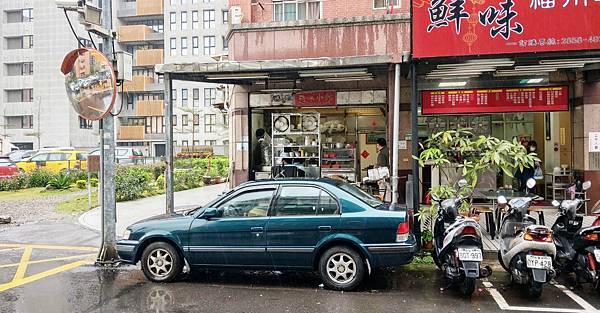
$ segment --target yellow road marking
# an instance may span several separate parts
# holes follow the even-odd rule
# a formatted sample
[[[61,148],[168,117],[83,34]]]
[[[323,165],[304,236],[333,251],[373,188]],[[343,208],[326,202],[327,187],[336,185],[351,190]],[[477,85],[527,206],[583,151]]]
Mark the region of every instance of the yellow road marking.
[[[82,254],[78,255],[65,257],[59,257],[47,259],[37,260],[33,261],[29,261],[28,264],[33,264],[44,263],[48,262],[66,260],[75,259],[95,256],[97,254]],[[0,265],[0,268],[5,268],[18,266],[21,264],[19,263],[12,263],[14,264],[10,264]]]
[[[98,252],[98,247],[80,246],[76,246],[54,245],[50,245],[30,244],[0,244],[0,248],[19,248],[30,247],[34,249],[60,250],[68,250],[87,251],[91,251]]]
[[[30,258],[32,253],[32,248],[28,246],[29,247],[26,247],[23,253],[16,272],[14,276],[13,281],[21,279],[24,277],[28,264]]]
[[[14,248],[10,248],[4,249],[0,249],[0,252],[9,251],[14,251],[22,249],[24,249],[24,247],[18,247]]]
[[[16,279],[8,283],[4,284],[0,284],[0,292],[23,285],[29,283],[66,271],[76,268],[83,265],[94,263],[91,261],[85,261],[81,260],[83,261],[78,261],[66,264],[62,266],[58,267],[39,273],[20,279]]]

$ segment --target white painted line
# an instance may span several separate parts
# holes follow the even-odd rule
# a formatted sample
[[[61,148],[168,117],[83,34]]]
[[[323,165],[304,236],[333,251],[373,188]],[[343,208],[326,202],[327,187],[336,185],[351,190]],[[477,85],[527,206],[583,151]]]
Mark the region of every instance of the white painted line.
[[[513,306],[509,305],[505,299],[496,288],[493,287],[492,283],[487,281],[482,281],[483,285],[490,294],[497,304],[501,310],[521,311],[534,312],[545,312],[568,313],[595,313],[600,312],[584,300],[575,294],[571,292],[563,286],[554,284],[556,286],[579,305],[584,309],[555,308],[533,307],[517,306]],[[565,290],[571,293],[571,295],[565,291]],[[561,289],[561,287],[565,289]]]
[[[576,294],[569,289],[564,286],[557,283],[556,281],[552,280],[551,283],[553,285],[563,292],[564,293],[579,305],[583,308],[587,310],[591,310],[593,312],[600,312],[600,311]]]

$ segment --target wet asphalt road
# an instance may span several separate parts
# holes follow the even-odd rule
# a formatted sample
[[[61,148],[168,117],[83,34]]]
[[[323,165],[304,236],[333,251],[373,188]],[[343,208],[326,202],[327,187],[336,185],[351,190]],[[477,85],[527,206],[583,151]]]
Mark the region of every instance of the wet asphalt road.
[[[358,292],[343,293],[320,289],[318,277],[312,273],[234,272],[212,271],[196,271],[176,283],[158,284],[148,282],[136,266],[123,266],[116,269],[98,268],[88,264],[63,271],[0,292],[0,313],[23,312],[270,312],[502,312],[510,312],[511,310],[502,311],[488,290],[481,285],[472,297],[466,298],[453,290],[439,290],[442,285],[436,270],[420,267],[405,267],[372,275]],[[0,244],[20,243],[41,244],[31,248],[30,263],[23,274],[24,278],[81,261],[89,263],[94,260],[94,251],[73,249],[97,246],[99,238],[96,233],[68,223],[39,223],[4,229],[0,228]],[[554,286],[547,286],[541,299],[534,301],[525,298],[522,291],[515,287],[505,288],[507,278],[500,268],[495,268],[496,273],[488,280],[509,305],[536,308],[557,308],[582,309],[572,298]],[[9,248],[0,246],[0,290],[10,282],[19,270],[20,266],[5,266],[19,264],[25,248]],[[600,296],[586,287],[574,292],[595,308],[600,308]],[[57,244],[68,245],[65,249],[51,249]]]

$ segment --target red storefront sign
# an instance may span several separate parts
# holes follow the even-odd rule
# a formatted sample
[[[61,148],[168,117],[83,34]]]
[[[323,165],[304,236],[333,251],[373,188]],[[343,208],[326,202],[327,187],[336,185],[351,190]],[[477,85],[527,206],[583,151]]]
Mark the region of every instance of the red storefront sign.
[[[413,57],[418,58],[489,54],[600,49],[600,0],[440,0],[413,0]]]
[[[317,91],[299,92],[294,95],[294,102],[295,106],[300,107],[313,107],[332,106],[336,106],[336,91],[332,90],[325,91]]]
[[[454,114],[487,113],[523,112],[542,111],[564,111],[568,110],[568,86],[555,86],[551,87],[498,88],[488,89],[448,90],[422,91],[422,115],[435,114]]]

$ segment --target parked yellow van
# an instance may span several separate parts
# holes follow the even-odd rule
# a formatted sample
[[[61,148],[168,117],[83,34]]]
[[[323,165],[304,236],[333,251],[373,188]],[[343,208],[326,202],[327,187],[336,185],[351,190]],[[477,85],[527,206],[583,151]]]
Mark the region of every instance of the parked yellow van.
[[[44,169],[52,173],[58,173],[73,170],[87,170],[87,152],[82,151],[66,150],[62,151],[48,151],[40,152],[31,157],[30,158],[17,163],[18,168],[22,171],[26,173],[30,172],[36,169]]]

